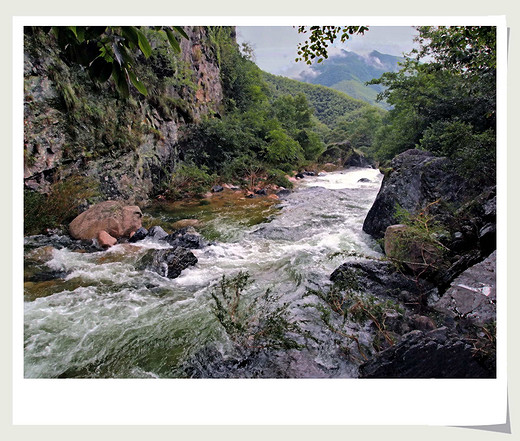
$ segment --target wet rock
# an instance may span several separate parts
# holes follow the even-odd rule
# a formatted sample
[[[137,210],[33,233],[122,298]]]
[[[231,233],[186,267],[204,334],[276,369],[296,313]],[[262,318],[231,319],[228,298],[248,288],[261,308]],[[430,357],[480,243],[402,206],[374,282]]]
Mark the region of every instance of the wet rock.
[[[93,206],[76,217],[69,225],[69,231],[72,237],[76,239],[92,239],[97,238],[99,232],[104,231],[114,238],[129,237],[131,233],[137,231],[141,226],[142,213],[139,207],[128,205],[120,201],[104,201]]]
[[[434,309],[454,318],[462,318],[475,325],[479,326],[496,321],[496,252],[493,252],[488,258],[464,271],[461,275],[454,280],[450,287],[438,302],[434,305]]]
[[[148,269],[157,273],[164,277],[167,277],[171,279],[178,277],[184,269],[194,265],[199,261],[188,249],[180,247],[170,249],[152,250],[141,260],[141,265]]]
[[[472,345],[466,340],[443,327],[427,332],[416,330],[404,335],[397,344],[377,354],[361,366],[359,370],[361,378],[492,378],[496,375],[494,369],[486,366],[476,358]]]
[[[277,196],[281,198],[283,198],[291,194],[292,192],[289,190],[284,189],[276,193]]]
[[[484,255],[488,255],[496,249],[496,223],[489,223],[480,229],[479,234],[480,247]]]
[[[44,246],[50,246],[57,249],[67,248],[73,251],[95,252],[100,250],[95,241],[89,240],[73,240],[69,235],[62,236],[53,234],[49,236],[43,235],[28,236],[24,238],[24,248],[28,250]]]
[[[130,237],[129,241],[130,243],[134,243],[141,240],[145,239],[148,235],[149,233],[147,229],[143,227],[141,227]]]
[[[455,173],[453,165],[449,159],[436,157],[429,152],[417,150],[408,150],[395,157],[391,163],[391,171],[385,175],[381,188],[373,205],[367,215],[363,225],[363,230],[377,238],[382,238],[388,226],[399,223],[395,212],[398,205],[410,213],[415,214],[431,203],[429,214],[438,215],[438,220],[442,220],[442,216],[447,214],[441,207],[445,204],[457,207],[466,201],[470,192],[465,179]],[[434,202],[441,200],[443,204]]]
[[[186,227],[188,228],[183,228],[161,239],[167,242],[174,247],[183,247],[189,249],[199,249],[204,247],[208,244],[203,237],[192,227]]]
[[[267,195],[267,191],[264,187],[263,189],[258,189],[260,190],[255,191],[255,194],[264,196]]]
[[[154,226],[152,227],[151,227],[148,233],[148,237],[158,240],[164,239],[164,238],[168,236],[168,234],[162,227],[158,226]]]
[[[298,179],[304,179],[305,177],[306,176],[302,173],[299,173],[294,176]]]
[[[363,183],[370,183],[371,181],[370,179],[366,178],[361,178],[356,182]]]
[[[416,280],[397,271],[394,266],[387,262],[383,261],[359,261],[344,263],[331,274],[330,280],[336,283],[343,283],[350,284],[354,283],[356,290],[380,297],[390,297],[406,303],[425,304],[428,298],[434,290],[434,286],[430,283],[422,279]]]
[[[305,171],[304,170],[303,175],[308,176],[316,176],[316,173],[312,171]]]
[[[214,192],[222,192],[224,188],[220,185],[216,185],[212,187],[211,191]]]

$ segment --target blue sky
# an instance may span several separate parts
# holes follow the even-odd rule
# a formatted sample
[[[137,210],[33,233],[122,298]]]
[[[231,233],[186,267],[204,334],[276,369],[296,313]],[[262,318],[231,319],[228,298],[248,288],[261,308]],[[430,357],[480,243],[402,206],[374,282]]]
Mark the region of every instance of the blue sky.
[[[298,33],[296,29],[290,26],[237,26],[237,39],[238,43],[247,42],[254,48],[256,64],[263,70],[274,74],[297,78],[300,72],[309,68],[303,62],[295,63],[297,43],[305,40],[305,36]],[[374,50],[387,54],[399,56],[411,50],[414,46],[413,38],[417,33],[414,28],[403,26],[373,26],[363,35],[355,35],[345,42],[336,44],[329,52],[329,57],[343,49],[364,55]]]

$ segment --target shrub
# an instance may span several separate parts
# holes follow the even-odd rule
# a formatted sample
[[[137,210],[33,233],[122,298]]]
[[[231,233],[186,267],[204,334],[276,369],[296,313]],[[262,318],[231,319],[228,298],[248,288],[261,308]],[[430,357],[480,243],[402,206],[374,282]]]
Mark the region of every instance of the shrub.
[[[206,166],[199,167],[189,164],[180,164],[172,175],[167,193],[170,198],[175,199],[179,199],[185,197],[198,197],[207,191],[216,179],[216,175],[210,175]]]
[[[263,295],[251,299],[245,296],[245,289],[252,283],[249,273],[240,271],[236,276],[229,278],[223,276],[211,293],[214,304],[212,308],[213,313],[232,341],[241,348],[250,350],[273,349],[303,349],[303,345],[290,335],[298,335],[310,338],[309,334],[302,330],[298,323],[290,320],[288,309],[289,303],[280,303],[280,296],[273,295],[269,288]]]
[[[282,170],[276,169],[271,169],[268,173],[268,182],[271,183],[280,187],[285,187],[283,188],[289,189],[293,188],[293,183],[288,180],[286,176],[286,172]]]

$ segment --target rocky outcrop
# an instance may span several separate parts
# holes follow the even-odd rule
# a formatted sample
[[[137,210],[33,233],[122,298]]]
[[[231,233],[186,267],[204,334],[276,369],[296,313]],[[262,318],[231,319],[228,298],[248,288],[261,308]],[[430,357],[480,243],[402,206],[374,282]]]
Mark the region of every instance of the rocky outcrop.
[[[468,322],[477,326],[481,326],[492,323],[496,321],[496,251],[483,261],[469,268],[453,281],[450,287],[441,298],[434,306],[435,310],[454,318],[463,319]]]
[[[147,97],[134,93],[130,100],[123,100],[115,94],[109,82],[102,85],[94,84],[81,67],[64,63],[52,34],[27,26],[24,43],[24,175],[26,187],[39,192],[48,192],[51,183],[73,175],[82,174],[98,182],[102,198],[138,202],[147,200],[151,194],[161,189],[180,157],[178,142],[180,128],[187,124],[199,121],[206,114],[220,114],[223,95],[217,51],[210,40],[206,27],[184,27],[189,39],[180,39],[182,51],[177,57],[166,45],[162,49],[157,41],[152,56],[140,66],[147,81],[146,87],[155,91]]]
[[[130,237],[131,233],[136,232],[141,226],[142,213],[139,207],[126,205],[123,201],[105,201],[91,207],[76,217],[69,225],[69,232],[73,238],[86,240],[91,239],[97,239],[100,232],[104,232],[116,239],[123,237]]]
[[[390,165],[391,169],[386,172],[380,191],[363,224],[363,230],[376,238],[382,238],[388,226],[400,223],[396,215],[396,210],[398,206],[413,215],[424,209],[430,204],[429,213],[437,216],[440,221],[448,209],[458,208],[470,198],[471,190],[464,179],[455,172],[453,165],[449,159],[437,157],[427,151],[409,150],[402,153],[393,159]]]
[[[468,341],[456,334],[450,332],[446,326],[427,332],[416,330],[404,335],[397,344],[381,352],[364,364],[359,369],[361,378],[495,378],[495,371],[493,366],[487,366],[476,357],[473,345]]]

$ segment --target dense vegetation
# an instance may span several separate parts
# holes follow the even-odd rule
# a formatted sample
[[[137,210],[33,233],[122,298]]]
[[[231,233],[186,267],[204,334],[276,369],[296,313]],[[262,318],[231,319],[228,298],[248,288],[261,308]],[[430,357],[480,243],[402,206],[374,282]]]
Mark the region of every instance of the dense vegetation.
[[[386,73],[379,79],[371,82],[388,87],[380,96],[394,106],[385,120],[385,125],[377,133],[372,152],[381,160],[391,159],[398,153],[414,147],[430,151],[440,156],[447,156],[455,160],[461,172],[469,177],[477,178],[483,183],[492,183],[495,177],[496,107],[496,88],[495,29],[488,27],[440,28],[420,27],[421,49],[415,52],[416,58],[408,58],[398,73]],[[421,64],[421,59],[428,55],[434,60]]]

